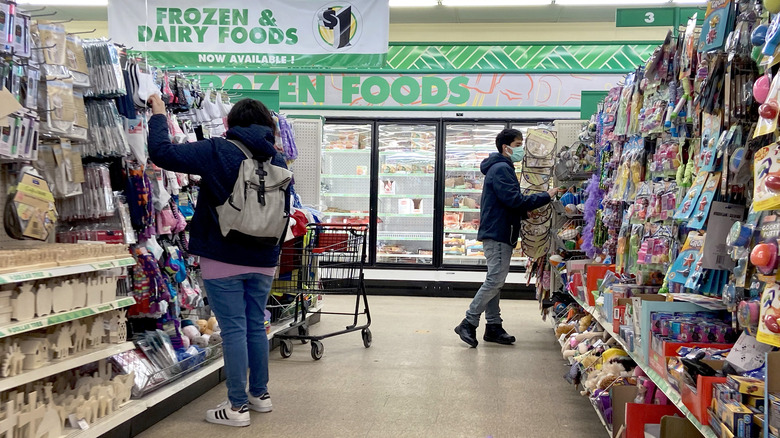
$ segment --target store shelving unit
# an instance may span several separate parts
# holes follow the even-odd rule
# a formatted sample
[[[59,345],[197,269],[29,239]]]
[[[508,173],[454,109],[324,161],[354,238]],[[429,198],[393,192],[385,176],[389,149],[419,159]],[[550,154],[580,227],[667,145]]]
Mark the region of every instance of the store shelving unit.
[[[138,399],[132,400],[113,413],[90,425],[89,429],[81,430],[68,429],[65,438],[96,438],[110,432],[124,423],[144,414],[147,410],[152,409],[190,386],[220,370],[224,365],[224,359],[220,357],[170,384],[162,387]],[[275,334],[290,329],[290,320],[279,323],[272,324],[268,334],[269,341]],[[317,305],[309,309],[308,314],[309,318],[323,308],[323,303],[319,300]],[[1,384],[5,380],[0,380]],[[132,342],[129,347],[132,348]]]
[[[56,360],[47,365],[37,369],[24,372],[18,375],[12,377],[0,378],[0,392],[15,388],[24,384],[48,377],[56,374],[107,358],[134,348],[133,342],[126,342],[119,344],[111,344],[107,346],[102,346],[98,349],[91,349],[79,354],[74,355],[60,360]]]
[[[75,275],[109,269],[130,266],[135,264],[135,260],[130,256],[111,260],[96,261],[87,263],[73,264],[62,266],[33,269],[9,273],[0,274],[0,285],[5,284],[16,283],[28,281],[40,280],[57,277]]]
[[[130,306],[136,303],[134,297],[124,297],[113,301],[70,311],[46,316],[27,321],[14,322],[0,326],[0,338],[11,336],[71,321]]]
[[[626,352],[655,384],[668,398],[670,403],[674,404],[699,431],[706,438],[718,438],[709,426],[701,424],[689,409],[682,402],[680,393],[671,387],[668,382],[652,369],[649,366],[640,356],[629,350],[625,341],[612,331],[612,324],[606,321],[599,313],[595,307],[589,306],[577,297],[572,295],[576,302],[588,313],[594,318],[609,336],[615,339]]]

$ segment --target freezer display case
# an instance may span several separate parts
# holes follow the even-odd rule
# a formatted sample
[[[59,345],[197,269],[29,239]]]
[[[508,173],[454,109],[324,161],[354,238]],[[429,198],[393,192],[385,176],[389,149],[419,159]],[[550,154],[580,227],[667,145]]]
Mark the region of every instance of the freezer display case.
[[[506,126],[502,124],[447,124],[445,130],[445,180],[443,244],[443,263],[451,265],[485,265],[485,260],[481,242],[477,241],[480,217],[480,201],[484,178],[480,170],[480,164],[491,153],[496,151],[495,138]]]
[[[321,176],[320,185],[322,205],[320,207],[325,215],[324,221],[330,223],[369,223],[370,199],[372,132],[373,125],[369,123],[357,124],[324,124],[324,141],[321,150]]]
[[[377,187],[377,245],[376,262],[381,263],[402,263],[431,265],[433,261],[434,200],[435,184],[437,127],[435,124],[401,124],[387,123],[378,125],[379,180]]]

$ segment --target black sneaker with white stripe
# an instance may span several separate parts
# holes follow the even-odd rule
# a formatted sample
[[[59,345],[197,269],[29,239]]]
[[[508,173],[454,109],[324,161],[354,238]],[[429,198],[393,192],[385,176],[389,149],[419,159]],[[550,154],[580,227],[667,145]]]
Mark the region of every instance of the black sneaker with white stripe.
[[[206,411],[206,421],[217,424],[240,427],[249,426],[250,422],[249,407],[246,405],[242,406],[238,411],[233,410],[229,402],[225,401],[213,409]]]

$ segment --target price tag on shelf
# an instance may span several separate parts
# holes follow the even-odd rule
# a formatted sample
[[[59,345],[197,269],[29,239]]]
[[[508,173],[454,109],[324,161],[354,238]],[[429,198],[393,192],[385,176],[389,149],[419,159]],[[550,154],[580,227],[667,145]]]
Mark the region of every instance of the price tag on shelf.
[[[89,423],[84,419],[78,419],[76,415],[71,413],[68,417],[68,421],[69,421],[71,427],[75,429],[85,430],[89,428]]]
[[[107,262],[106,262],[91,264],[92,269],[97,270],[101,270],[113,268],[115,266],[113,262],[109,261]]]

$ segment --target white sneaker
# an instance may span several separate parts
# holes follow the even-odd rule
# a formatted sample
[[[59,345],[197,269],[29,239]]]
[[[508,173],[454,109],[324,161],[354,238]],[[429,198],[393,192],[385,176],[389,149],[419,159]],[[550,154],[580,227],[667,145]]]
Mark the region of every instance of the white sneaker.
[[[218,405],[216,409],[207,410],[206,415],[206,421],[211,423],[232,426],[241,427],[250,426],[250,420],[249,409],[247,405],[242,406],[240,410],[234,412],[228,400]]]
[[[255,397],[250,395],[248,396],[249,402],[248,407],[253,410],[257,412],[266,413],[272,411],[272,403],[270,398],[270,394],[266,392],[259,397]]]

